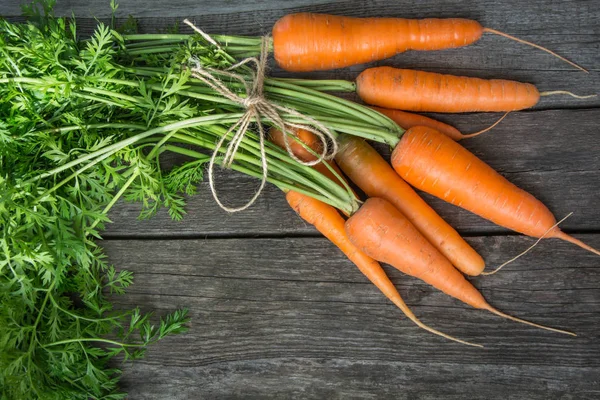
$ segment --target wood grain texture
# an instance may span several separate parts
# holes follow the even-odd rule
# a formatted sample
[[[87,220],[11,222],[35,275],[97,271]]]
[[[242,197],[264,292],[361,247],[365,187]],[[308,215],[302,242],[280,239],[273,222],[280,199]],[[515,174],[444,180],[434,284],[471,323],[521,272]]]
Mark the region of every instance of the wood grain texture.
[[[564,399],[598,399],[598,389],[585,386],[572,387],[574,382],[597,382],[598,371],[594,368],[576,368],[525,366],[516,367],[475,364],[458,368],[452,363],[433,364],[426,362],[406,362],[399,360],[383,363],[376,360],[359,360],[343,358],[298,358],[280,357],[257,360],[253,363],[235,362],[182,369],[175,365],[145,364],[134,369],[129,377],[133,381],[142,383],[128,387],[132,399],[164,399],[164,393],[172,400],[182,400],[202,398],[219,399],[330,399],[334,400],[359,399],[443,399],[450,400],[527,399],[531,400]],[[269,394],[265,396],[265,386]]]
[[[145,309],[160,314],[177,306],[191,308],[191,331],[185,335],[168,339],[151,349],[148,358],[126,369],[125,382],[132,399],[247,398],[460,398],[468,392],[470,398],[574,398],[596,398],[600,393],[600,342],[597,328],[600,311],[600,271],[597,257],[553,240],[540,245],[533,253],[509,266],[496,276],[472,279],[489,301],[500,309],[534,321],[575,331],[580,336],[573,338],[506,321],[488,313],[472,309],[418,281],[387,267],[391,278],[416,314],[425,322],[445,332],[485,345],[486,349],[473,349],[441,339],[417,328],[386,300],[333,245],[317,238],[241,240],[233,239],[157,241],[109,241],[103,244],[112,262],[135,273],[135,283],[127,295],[115,299],[119,308],[142,304]],[[488,263],[494,266],[532,242],[522,237],[472,237],[468,241],[485,255]],[[592,245],[600,246],[600,235],[579,235]]]
[[[597,210],[600,200],[599,180],[600,168],[600,137],[597,124],[600,119],[600,109],[586,109],[512,113],[492,131],[479,137],[461,142],[468,148],[513,182],[537,196],[560,218],[573,211],[573,216],[562,226],[569,231],[588,231],[600,228],[600,214]],[[113,238],[140,235],[151,237],[170,236],[267,235],[305,234],[316,232],[296,216],[289,208],[281,192],[270,185],[252,207],[244,212],[230,215],[223,211],[215,204],[205,182],[195,197],[189,199],[187,215],[182,222],[173,222],[165,211],[148,221],[135,221],[140,205],[121,203],[114,208],[110,215],[114,223],[108,226],[104,236]],[[508,232],[464,210],[426,196],[434,208],[455,227],[463,233],[472,235],[481,232]],[[250,197],[258,182],[234,173],[221,173],[217,179],[219,192],[222,198],[237,204]],[[499,115],[470,114],[437,116],[447,122],[453,123],[464,132],[472,132],[492,123]],[[386,148],[377,146],[384,153]]]

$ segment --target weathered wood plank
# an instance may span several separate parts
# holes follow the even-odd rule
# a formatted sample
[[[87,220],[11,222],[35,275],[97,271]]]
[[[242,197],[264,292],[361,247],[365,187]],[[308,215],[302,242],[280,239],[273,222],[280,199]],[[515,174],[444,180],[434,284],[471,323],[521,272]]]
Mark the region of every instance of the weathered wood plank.
[[[319,238],[242,240],[232,239],[159,241],[108,241],[103,244],[112,263],[135,272],[136,282],[127,295],[115,299],[119,308],[140,305],[159,314],[175,307],[188,306],[193,319],[189,333],[160,342],[150,352],[146,360],[126,368],[125,385],[134,398],[354,398],[440,398],[458,398],[468,392],[475,398],[557,398],[566,394],[576,398],[593,398],[600,393],[600,344],[597,330],[600,307],[600,275],[597,257],[567,244],[547,241],[497,275],[472,279],[489,301],[502,310],[549,325],[570,329],[580,334],[575,338],[551,333],[501,319],[486,312],[471,309],[424,284],[387,267],[390,276],[415,313],[427,323],[443,331],[486,346],[484,351],[449,342],[421,330],[405,319],[328,241]],[[468,240],[485,255],[489,265],[496,265],[532,242],[520,237],[473,237]],[[600,235],[578,235],[592,245],[600,246]]]
[[[506,176],[511,181],[529,191],[542,200],[559,218],[573,211],[574,215],[563,224],[564,228],[570,230],[594,230],[600,228],[600,214],[597,209],[600,199],[599,181],[600,155],[597,150],[600,146],[597,123],[600,118],[600,109],[514,113],[510,115],[494,130],[478,138],[464,141],[464,145]],[[139,205],[120,203],[110,212],[114,223],[108,226],[105,235],[109,237],[141,235],[146,236],[196,236],[242,234],[246,235],[303,234],[315,231],[294,215],[280,192],[273,187],[268,187],[254,206],[243,212],[230,215],[220,210],[213,200],[205,182],[196,196],[189,200],[188,213],[183,222],[172,222],[166,212],[162,212],[151,220],[134,222],[134,218],[139,212]],[[506,231],[468,212],[427,196],[431,203],[448,221],[460,231],[467,234]],[[230,174],[219,176],[218,183],[219,192],[223,199],[239,203],[250,197],[257,184],[252,179]],[[444,120],[455,124],[465,132],[474,131],[491,123],[497,116],[472,114],[459,116],[443,116]]]
[[[120,0],[118,12],[124,15],[131,15],[137,17],[155,17],[159,16],[170,17],[186,17],[190,15],[211,15],[229,13],[257,12],[262,11],[269,12],[277,2],[266,0],[242,0],[226,1],[210,0],[201,2],[190,0],[181,0],[174,4],[166,4],[159,1]],[[55,15],[70,16],[72,11],[77,15],[83,16],[110,17],[111,13],[109,3],[95,2],[89,3],[79,0],[59,0],[55,8]],[[27,4],[31,1],[22,0],[8,3],[0,4],[0,14],[9,15],[20,15],[20,4]],[[332,0],[287,0],[285,8],[314,6],[320,4],[332,3]]]
[[[495,2],[491,0],[449,0],[437,2],[412,2],[404,0],[391,2],[384,0],[367,1],[357,0],[289,0],[283,3],[276,0],[251,0],[207,1],[181,0],[176,3],[165,3],[158,0],[120,0],[118,12],[122,15],[131,15],[137,18],[144,17],[161,19],[171,17],[204,16],[211,19],[223,15],[232,15],[228,25],[237,26],[234,15],[245,16],[248,20],[255,19],[255,25],[269,28],[271,22],[281,15],[292,12],[309,11],[354,16],[382,16],[412,18],[441,17],[460,17],[478,19],[483,25],[501,29],[508,26],[515,32],[549,33],[555,35],[597,34],[600,30],[594,19],[600,13],[594,0],[581,0],[574,2],[557,2],[550,0],[541,0],[524,4],[518,0]],[[111,13],[107,3],[72,0],[58,0],[55,9],[57,15],[70,16],[72,12],[81,17],[110,17]],[[20,4],[26,4],[30,2],[25,0],[0,3],[0,15],[20,15]]]
[[[404,362],[400,359],[384,363],[372,359],[356,360],[341,358],[315,358],[271,357],[250,362],[234,361],[182,368],[178,363],[165,365],[143,361],[125,375],[129,379],[124,387],[131,395],[131,399],[161,399],[184,400],[196,398],[225,399],[362,399],[443,399],[450,400],[525,399],[534,400],[561,399],[596,400],[600,394],[597,384],[598,368],[572,368],[528,366],[492,366],[484,364],[475,364],[458,368],[454,363]],[[573,385],[583,381],[592,385]]]

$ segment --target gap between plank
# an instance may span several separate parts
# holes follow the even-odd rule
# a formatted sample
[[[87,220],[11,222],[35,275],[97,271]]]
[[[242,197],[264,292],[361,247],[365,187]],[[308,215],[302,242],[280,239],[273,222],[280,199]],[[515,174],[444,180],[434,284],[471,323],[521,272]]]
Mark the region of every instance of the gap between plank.
[[[152,240],[211,240],[234,239],[270,239],[321,238],[323,237],[318,231],[312,232],[253,233],[227,232],[220,233],[198,234],[200,233],[148,234],[133,235],[129,234],[112,234],[102,235],[103,241],[120,240],[151,241]],[[476,231],[460,232],[458,233],[465,238],[474,237],[513,236],[525,236],[517,232],[509,231]],[[563,229],[564,232],[573,235],[589,235],[600,234],[600,229],[576,229],[578,230]]]

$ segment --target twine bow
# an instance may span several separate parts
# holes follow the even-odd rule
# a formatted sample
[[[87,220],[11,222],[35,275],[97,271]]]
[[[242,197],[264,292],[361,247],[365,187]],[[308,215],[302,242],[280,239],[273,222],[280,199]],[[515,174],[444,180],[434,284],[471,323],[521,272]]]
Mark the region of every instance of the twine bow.
[[[309,166],[315,165],[334,156],[337,151],[337,145],[334,134],[320,122],[295,110],[271,102],[265,98],[263,91],[269,47],[268,37],[263,37],[261,43],[260,58],[249,57],[233,65],[225,70],[219,70],[203,66],[198,59],[192,59],[191,75],[201,81],[226,98],[244,107],[246,111],[238,121],[231,126],[218,142],[210,160],[208,170],[209,185],[213,196],[218,205],[227,212],[235,212],[242,211],[250,207],[260,195],[266,183],[268,175],[268,166],[265,148],[265,129],[261,120],[266,119],[283,132],[284,143],[289,156],[299,163]],[[236,208],[228,207],[221,202],[217,194],[214,183],[214,166],[219,152],[230,134],[235,131],[228,145],[223,158],[222,167],[230,168],[235,159],[236,154],[252,122],[255,122],[258,128],[262,174],[261,184],[255,194],[245,205]],[[296,136],[290,128],[306,130],[316,135],[321,141],[323,150],[318,156],[316,160],[305,162],[294,155],[289,143],[288,135]],[[228,77],[242,83],[246,93],[242,96],[230,90],[218,76]],[[255,64],[251,85],[250,86],[242,74],[231,72],[247,64]],[[187,19],[183,21],[211,44],[221,49],[217,42]],[[281,112],[296,117],[305,123],[302,124],[286,122],[282,117]]]

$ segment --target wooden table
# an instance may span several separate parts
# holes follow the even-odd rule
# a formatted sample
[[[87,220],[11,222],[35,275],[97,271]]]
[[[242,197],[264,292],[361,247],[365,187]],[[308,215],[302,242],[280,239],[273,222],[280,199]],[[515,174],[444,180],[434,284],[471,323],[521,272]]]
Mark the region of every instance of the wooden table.
[[[495,276],[471,279],[491,303],[506,312],[544,324],[569,329],[580,334],[574,338],[530,328],[470,308],[416,280],[386,267],[392,280],[420,319],[441,331],[487,346],[482,350],[451,343],[417,328],[380,294],[338,250],[292,213],[280,192],[270,186],[251,209],[231,216],[217,208],[206,186],[189,202],[187,219],[180,223],[172,222],[164,211],[150,221],[136,221],[139,205],[119,204],[110,215],[114,222],[104,234],[104,246],[112,263],[135,272],[136,284],[116,302],[119,307],[137,306],[160,314],[177,307],[189,307],[192,320],[188,334],[166,339],[151,349],[146,359],[125,367],[123,384],[132,399],[314,398],[319,399],[378,398],[509,399],[600,399],[600,258],[569,244],[549,239]],[[590,69],[590,74],[583,73],[541,52],[490,34],[469,48],[427,53],[408,53],[373,64],[415,68],[490,78],[510,78],[535,83],[542,90],[562,89],[584,94],[600,92],[600,3],[596,1],[485,1],[463,0],[428,2],[399,1],[255,0],[202,1],[120,0],[119,14],[137,17],[141,31],[151,32],[164,29],[188,16],[208,32],[264,35],[281,15],[299,10],[358,16],[465,17],[546,46]],[[563,225],[564,230],[600,249],[600,99],[578,100],[559,96],[545,99],[532,110],[511,114],[492,132],[463,144],[512,181],[537,196],[559,217],[575,212]],[[471,214],[426,196],[427,200],[481,252],[490,267],[501,263],[531,245],[534,240],[509,232]],[[58,1],[57,14],[70,14],[73,9],[84,32],[96,23],[90,16],[109,17],[108,2]],[[257,182],[231,173],[220,173],[217,186],[225,199],[240,202],[251,195]],[[499,118],[497,114],[435,115],[467,132],[481,129]],[[345,70],[310,74],[304,76],[353,79],[365,66],[356,66]],[[18,15],[17,5],[0,3],[0,15]],[[272,74],[286,75],[274,66]]]

